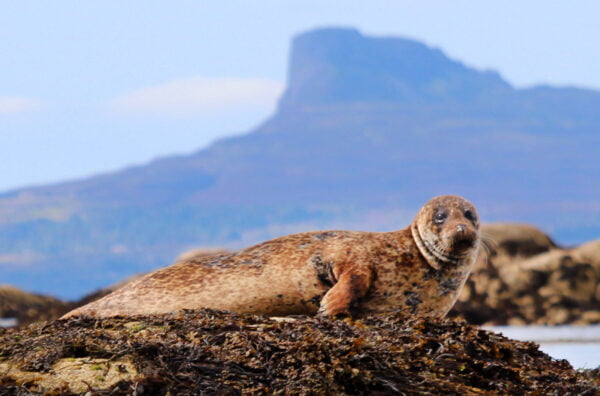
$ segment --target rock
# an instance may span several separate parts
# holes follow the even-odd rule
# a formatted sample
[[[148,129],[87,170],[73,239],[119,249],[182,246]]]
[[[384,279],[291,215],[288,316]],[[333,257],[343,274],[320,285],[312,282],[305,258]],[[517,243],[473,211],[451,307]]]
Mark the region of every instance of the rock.
[[[598,239],[584,244],[574,249],[572,249],[573,253],[578,259],[589,262],[597,269],[600,268],[600,239]]]
[[[581,312],[600,312],[600,239],[571,249],[561,249],[545,234],[532,226],[504,224],[483,225],[482,230],[487,248],[479,258],[454,308],[450,313],[450,317],[461,317],[474,324],[502,325],[513,323],[543,324],[600,323],[596,316],[592,314],[580,315]]]
[[[546,311],[546,315],[542,320],[538,320],[539,325],[540,324],[556,325],[561,324],[568,323],[570,318],[571,318],[571,314],[570,310],[564,307],[551,307]]]
[[[536,305],[536,301],[534,297],[530,295],[526,295],[518,299],[517,305],[520,309],[520,316],[526,320],[530,323],[535,322],[538,317],[538,310]]]
[[[63,314],[69,310],[71,306],[69,303],[49,296],[45,296],[26,292],[14,287],[6,285],[0,285],[0,318],[16,318],[16,325],[21,326],[29,324],[39,320],[51,320]]]
[[[481,233],[483,238],[492,249],[490,253],[492,257],[496,256],[513,258],[518,257],[530,257],[537,254],[545,252],[557,247],[550,237],[537,228],[526,224],[504,223],[492,223],[490,224],[484,224],[481,229]]]
[[[365,318],[359,321],[349,319],[298,317],[293,321],[281,321],[263,317],[240,315],[210,310],[199,310],[171,314],[102,319],[78,318],[33,325],[19,330],[0,330],[0,394],[79,394],[118,395],[141,394],[309,394],[329,395],[356,394],[598,394],[600,387],[594,371],[583,373],[575,370],[564,360],[554,360],[539,350],[537,344],[511,340],[501,335],[466,324],[449,320],[430,320],[418,319],[411,321],[393,313]]]
[[[589,310],[591,311],[586,311],[581,314],[581,321],[584,323],[600,323],[600,311],[598,310]]]
[[[513,326],[520,326],[527,325],[527,322],[523,319],[519,317],[513,317],[508,319],[507,324]]]

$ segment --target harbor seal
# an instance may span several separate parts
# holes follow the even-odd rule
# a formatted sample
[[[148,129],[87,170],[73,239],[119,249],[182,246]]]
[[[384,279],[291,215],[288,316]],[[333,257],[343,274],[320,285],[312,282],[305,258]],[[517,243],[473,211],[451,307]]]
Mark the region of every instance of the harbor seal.
[[[359,316],[372,312],[399,311],[409,316],[426,316],[443,317],[454,304],[476,258],[479,244],[479,222],[476,210],[470,202],[458,196],[441,196],[432,199],[421,208],[411,225],[402,230],[389,232],[325,231],[300,233],[281,237],[235,252],[189,260],[161,269],[133,282],[101,299],[67,313],[63,318],[79,315],[98,317],[141,314],[164,313],[182,309],[212,308],[237,312],[278,316],[294,314],[320,314],[325,315],[348,314]]]

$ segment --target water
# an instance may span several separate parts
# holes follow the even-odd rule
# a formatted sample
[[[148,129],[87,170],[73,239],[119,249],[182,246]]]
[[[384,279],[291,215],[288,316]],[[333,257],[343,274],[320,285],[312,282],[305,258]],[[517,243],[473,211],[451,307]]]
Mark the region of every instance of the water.
[[[589,326],[504,326],[486,327],[486,329],[501,333],[505,336],[514,339],[524,341],[533,341],[540,344],[540,349],[544,352],[556,359],[565,359],[569,361],[574,368],[595,368],[600,366],[600,325],[591,325]]]
[[[544,352],[556,359],[565,359],[569,361],[574,368],[592,369],[600,366],[600,343],[540,343],[540,349]]]
[[[17,319],[15,318],[0,318],[0,327],[13,327],[17,325]]]

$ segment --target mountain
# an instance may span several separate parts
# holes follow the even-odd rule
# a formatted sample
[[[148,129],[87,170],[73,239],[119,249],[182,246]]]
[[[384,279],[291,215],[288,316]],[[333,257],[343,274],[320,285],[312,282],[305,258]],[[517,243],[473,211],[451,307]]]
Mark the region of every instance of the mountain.
[[[577,242],[600,237],[600,92],[575,88],[536,87],[516,90],[496,72],[475,70],[420,42],[405,39],[367,37],[352,29],[320,29],[297,36],[292,43],[288,85],[273,116],[247,134],[218,141],[210,147],[187,156],[163,158],[149,164],[77,181],[8,192],[0,195],[0,280],[27,289],[73,298],[136,273],[169,264],[179,252],[195,246],[241,247],[281,234],[317,228],[398,229],[407,225],[423,202],[435,195],[453,193],[465,196],[477,205],[483,220],[532,222],[550,232],[558,242]]]
[[[481,73],[449,59],[439,50],[432,49],[416,41],[393,38],[376,39],[363,37],[357,30],[326,29],[312,32],[299,36],[293,44],[288,88],[281,101],[281,108],[312,105],[321,106],[325,105],[360,102],[407,103],[414,104],[468,102],[493,92],[500,93],[510,90],[510,86],[496,73],[490,72]]]

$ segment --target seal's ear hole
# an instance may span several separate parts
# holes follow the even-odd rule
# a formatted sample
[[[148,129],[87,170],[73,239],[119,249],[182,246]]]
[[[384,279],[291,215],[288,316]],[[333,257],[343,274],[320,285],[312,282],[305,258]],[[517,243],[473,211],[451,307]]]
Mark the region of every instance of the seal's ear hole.
[[[470,210],[466,210],[464,213],[465,218],[469,220],[474,224],[475,224],[477,219],[476,220],[476,215]]]
[[[443,211],[437,211],[434,216],[434,223],[439,225],[444,223],[448,216],[447,212]]]

